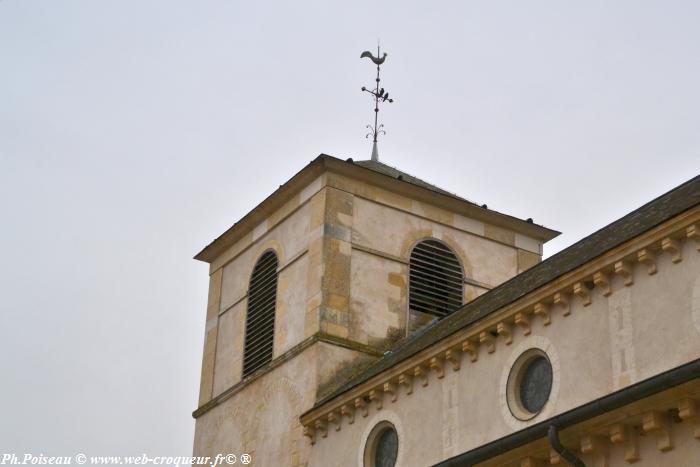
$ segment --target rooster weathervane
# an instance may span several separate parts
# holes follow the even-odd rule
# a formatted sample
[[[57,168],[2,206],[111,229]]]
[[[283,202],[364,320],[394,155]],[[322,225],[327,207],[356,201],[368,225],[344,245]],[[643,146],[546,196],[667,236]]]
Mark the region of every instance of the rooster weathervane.
[[[386,59],[387,54],[380,55],[380,48],[378,44],[376,57],[369,51],[363,51],[360,58],[367,58],[371,59],[373,63],[377,65],[376,87],[371,90],[363,86],[361,90],[367,92],[373,96],[375,105],[374,110],[375,114],[373,126],[369,124],[365,127],[371,131],[367,133],[366,138],[373,137],[373,144],[371,160],[378,161],[378,154],[377,141],[379,134],[387,134],[383,129],[383,124],[378,124],[379,102],[393,102],[393,99],[389,98],[389,94],[384,88],[380,88],[380,67]]]

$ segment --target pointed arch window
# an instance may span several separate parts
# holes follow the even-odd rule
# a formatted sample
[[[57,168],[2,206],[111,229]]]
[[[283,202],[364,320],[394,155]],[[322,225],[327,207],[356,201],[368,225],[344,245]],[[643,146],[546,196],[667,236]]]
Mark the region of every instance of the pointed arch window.
[[[409,263],[409,308],[413,311],[430,314],[440,318],[445,317],[463,305],[463,287],[464,279],[462,267],[456,255],[446,244],[434,239],[428,239],[416,244],[411,253]]]
[[[278,260],[276,254],[272,251],[266,251],[258,260],[252,273],[248,292],[248,303],[246,319],[243,367],[243,377],[248,376],[272,360],[277,287],[278,277]]]

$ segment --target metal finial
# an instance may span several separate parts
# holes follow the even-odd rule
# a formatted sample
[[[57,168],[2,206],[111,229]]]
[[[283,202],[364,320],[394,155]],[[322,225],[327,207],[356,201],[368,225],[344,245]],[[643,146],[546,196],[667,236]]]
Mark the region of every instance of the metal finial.
[[[387,134],[383,129],[383,124],[378,124],[379,102],[393,102],[393,99],[389,98],[389,94],[384,88],[380,88],[380,65],[383,64],[387,56],[387,53],[380,55],[380,47],[378,45],[376,58],[370,51],[363,51],[360,58],[370,58],[373,63],[377,65],[376,87],[372,91],[363,86],[361,90],[367,92],[373,96],[375,105],[374,110],[375,114],[374,121],[374,125],[368,125],[365,127],[371,130],[367,133],[366,138],[372,137],[373,143],[371,160],[378,161],[378,153],[377,140],[379,134]]]

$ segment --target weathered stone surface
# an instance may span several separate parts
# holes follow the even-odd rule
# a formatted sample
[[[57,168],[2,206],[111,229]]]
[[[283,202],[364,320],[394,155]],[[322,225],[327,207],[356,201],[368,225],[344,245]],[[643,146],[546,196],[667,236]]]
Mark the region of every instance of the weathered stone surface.
[[[408,191],[394,181],[330,171],[319,173],[284,200],[274,200],[254,210],[245,233],[228,232],[201,256],[211,261],[211,279],[199,406],[197,413],[195,455],[250,452],[257,465],[308,465],[312,448],[299,423],[299,416],[317,401],[405,338],[410,330],[434,317],[421,317],[408,312],[408,258],[415,243],[426,238],[436,238],[449,245],[459,258],[467,278],[473,281],[463,287],[468,301],[514,276],[522,267],[519,251],[529,253],[528,262],[540,258],[541,240],[484,222],[484,216],[494,215],[440,190],[413,180]],[[279,261],[272,363],[269,367],[242,381],[242,363],[250,274],[257,259],[267,250],[274,250]],[[365,417],[351,417],[349,410],[359,407],[354,402],[306,431],[318,445]],[[396,381],[377,389],[385,402],[400,401],[399,394],[405,392]],[[446,194],[461,208],[454,212],[437,202]],[[459,368],[456,353],[445,368]],[[417,186],[423,191],[417,197],[407,194]],[[451,379],[452,370],[439,373],[444,380]],[[479,212],[480,219],[469,217],[465,212]],[[224,248],[225,237],[238,239]],[[329,460],[325,465],[349,465]],[[434,378],[434,369],[425,377]]]

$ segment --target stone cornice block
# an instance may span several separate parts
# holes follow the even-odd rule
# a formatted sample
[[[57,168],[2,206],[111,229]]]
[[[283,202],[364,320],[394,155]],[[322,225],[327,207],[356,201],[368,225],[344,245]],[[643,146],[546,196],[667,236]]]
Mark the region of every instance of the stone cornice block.
[[[430,359],[429,363],[429,367],[436,372],[438,378],[440,379],[444,377],[444,371],[443,362],[441,358],[437,357],[434,357]]]
[[[354,407],[347,404],[345,404],[341,406],[341,415],[346,417],[348,420],[348,424],[353,424],[355,420],[355,409]]]
[[[316,432],[314,427],[310,425],[306,425],[305,427],[304,425],[303,432],[304,436],[308,437],[313,446],[316,442]]]
[[[651,250],[647,248],[637,251],[637,258],[639,262],[647,266],[647,271],[649,275],[656,274],[657,270],[655,253]]]
[[[581,282],[576,282],[573,286],[573,294],[581,299],[584,307],[591,305],[591,299],[590,294],[588,288],[585,283]]]
[[[615,274],[616,274],[623,278],[625,286],[629,286],[633,285],[634,281],[633,276],[633,270],[632,265],[627,261],[623,260],[615,263],[614,268]]]
[[[412,394],[413,390],[413,378],[410,374],[402,373],[399,377],[398,381],[399,385],[400,386],[404,386],[406,389],[404,394],[408,395]]]
[[[319,418],[315,421],[314,426],[316,433],[320,433],[322,438],[326,438],[328,433],[327,432],[327,424],[325,420]]]
[[[434,350],[423,352],[399,365],[382,380],[367,381],[365,385],[354,390],[345,401],[339,399],[337,403],[347,403],[352,408],[352,399],[359,394],[365,394],[364,401],[368,404],[373,399],[380,409],[383,402],[384,387],[387,381],[392,381],[392,390],[388,392],[395,401],[401,386],[405,386],[405,394],[412,394],[414,378],[418,378],[425,387],[429,381],[429,373],[434,369],[438,378],[444,377],[444,366],[448,361],[456,371],[460,369],[461,352],[469,353],[471,362],[478,361],[479,346],[485,346],[487,353],[493,353],[500,335],[508,345],[512,342],[513,326],[520,327],[524,335],[531,334],[532,315],[541,318],[544,326],[551,324],[551,307],[563,307],[565,315],[571,307],[572,294],[580,298],[584,306],[590,303],[592,298],[591,289],[598,286],[603,296],[610,296],[613,288],[613,274],[621,277],[627,286],[633,284],[633,269],[637,262],[646,267],[649,274],[655,274],[657,267],[655,254],[660,254],[658,248],[661,243],[663,254],[668,253],[673,261],[681,261],[674,257],[680,254],[683,238],[698,239],[697,219],[693,225],[676,225],[675,230],[667,229],[632,245],[614,255],[609,255],[569,278],[556,282],[518,302],[507,306],[490,320],[484,322],[481,328],[461,331],[434,346]],[[659,450],[672,449],[670,429],[654,428],[656,415],[646,415],[646,430],[657,435]],[[333,423],[334,419],[328,419],[328,411],[320,408],[316,412],[322,420]],[[661,411],[661,420],[669,418]],[[334,410],[339,411],[341,406],[335,405]],[[373,396],[368,399],[368,392]],[[679,418],[681,413],[679,405]]]
[[[469,354],[471,362],[476,362],[478,359],[478,344],[470,340],[465,340],[462,344],[462,351]]]
[[[539,316],[542,320],[544,326],[551,324],[550,310],[548,305],[541,302],[534,305],[534,312],[533,310],[534,315]]]
[[[415,367],[414,372],[414,376],[419,379],[420,379],[422,387],[423,386],[424,387],[428,385],[428,375],[422,365],[420,365]]]
[[[461,350],[458,348],[452,348],[445,351],[445,360],[451,364],[454,371],[459,371],[461,366]]]
[[[696,244],[696,250],[700,252],[700,225],[696,223],[686,228],[686,235],[688,239],[695,240]]]
[[[661,245],[662,250],[667,253],[671,254],[671,259],[673,263],[677,263],[681,261],[682,257],[681,248],[679,242],[675,239],[671,237],[667,237],[662,240]]]
[[[617,445],[622,445],[624,448],[624,458],[626,462],[631,463],[640,460],[638,438],[637,433],[631,428],[626,426],[621,423],[617,423],[610,427],[610,442]]]
[[[611,295],[611,291],[610,282],[608,275],[602,271],[594,273],[593,278],[594,285],[600,289],[603,296],[607,296]]]
[[[497,325],[497,334],[504,338],[505,345],[510,345],[512,342],[512,332],[511,325],[505,322],[499,322]]]
[[[375,402],[375,406],[377,410],[381,410],[383,407],[383,391],[379,389],[373,389],[369,391],[369,397],[370,401],[374,401]]]
[[[605,442],[605,439],[599,436],[592,435],[583,436],[580,440],[580,449],[583,454],[598,454],[605,453],[607,449],[607,446]]]
[[[527,314],[523,312],[519,312],[515,314],[514,320],[515,324],[523,330],[523,334],[527,336],[527,335],[531,334],[531,329],[530,322],[529,318]]]
[[[495,353],[495,340],[491,333],[487,331],[482,331],[479,335],[479,341],[481,345],[485,346],[488,353]]]
[[[659,411],[650,411],[643,414],[642,421],[642,428],[645,433],[655,433],[657,437],[657,448],[661,451],[667,451],[673,448],[671,437],[669,422],[666,416],[662,415]]]
[[[571,312],[569,304],[568,295],[563,292],[556,292],[553,297],[553,304],[557,306],[562,309],[562,316],[569,316]]]
[[[698,405],[695,400],[687,398],[680,401],[678,405],[678,412],[680,420],[694,420],[698,418]]]
[[[341,416],[337,413],[334,411],[330,411],[327,416],[328,424],[329,425],[334,427],[335,431],[340,431],[341,427]]]
[[[696,401],[689,398],[687,398],[680,401],[678,405],[678,410],[679,418],[683,421],[692,423],[695,425],[694,430],[694,437],[700,441],[700,410]]]
[[[391,402],[395,402],[396,401],[398,396],[398,392],[395,384],[391,382],[386,382],[383,386],[384,393],[389,394]]]
[[[550,465],[561,465],[562,463],[562,459],[558,452],[557,453],[554,449],[550,448],[549,457],[549,461]]]
[[[359,398],[355,398],[354,403],[355,409],[359,410],[363,418],[368,416],[368,408],[367,404],[364,399],[365,398],[357,397]]]

